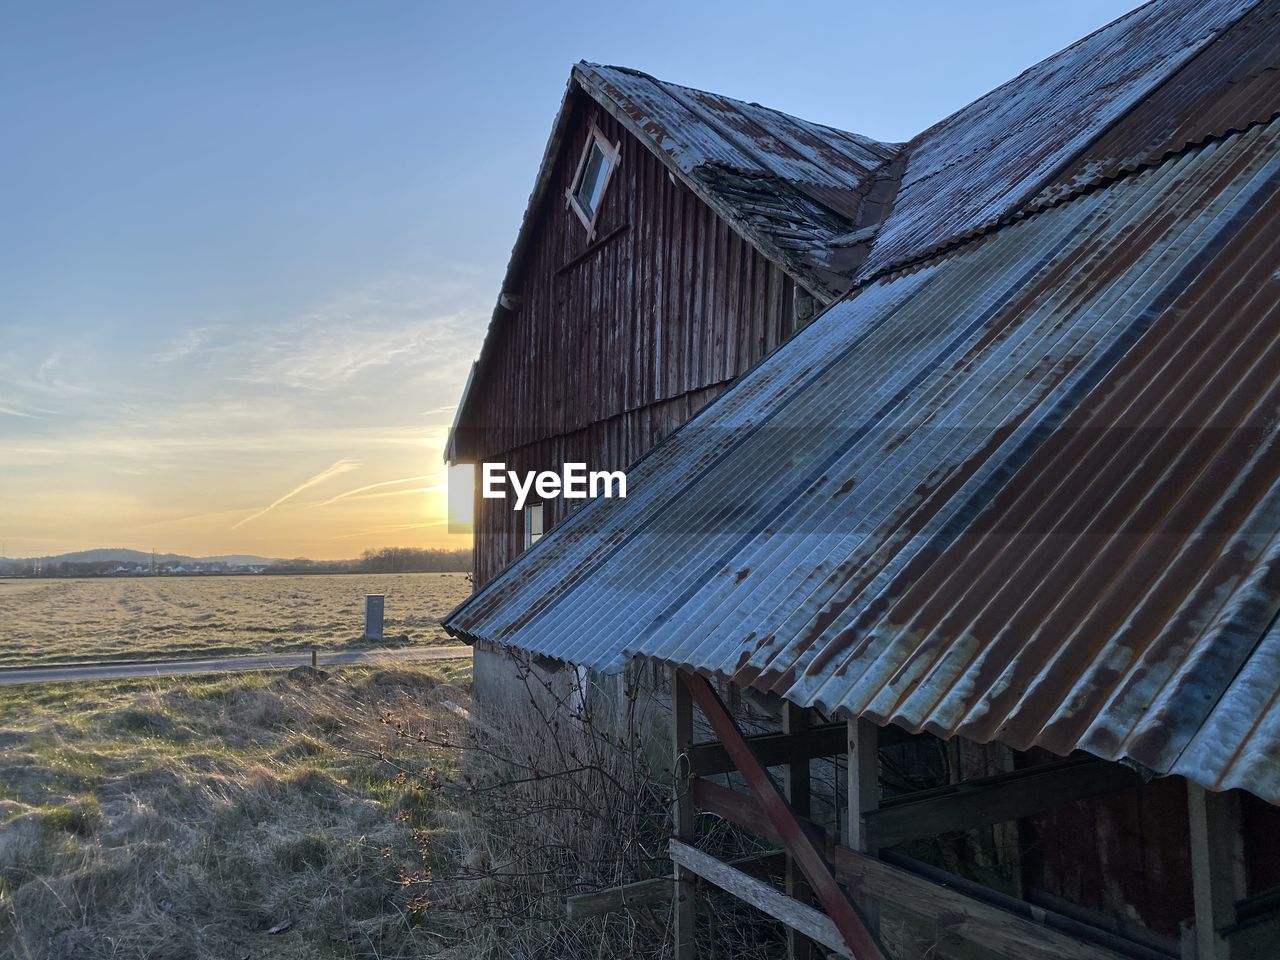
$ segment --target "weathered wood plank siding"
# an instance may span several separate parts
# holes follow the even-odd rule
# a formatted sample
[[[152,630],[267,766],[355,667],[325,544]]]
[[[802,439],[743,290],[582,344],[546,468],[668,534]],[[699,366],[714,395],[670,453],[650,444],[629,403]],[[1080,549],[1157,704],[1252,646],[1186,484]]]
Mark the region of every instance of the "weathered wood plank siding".
[[[627,412],[565,435],[550,438],[497,454],[489,459],[506,462],[509,469],[519,471],[557,469],[563,462],[586,462],[594,469],[606,470],[625,469],[723,391],[727,383],[688,393],[674,399]],[[477,475],[476,488],[473,572],[477,587],[491,579],[523,550],[522,517],[513,510],[509,500],[484,500],[479,495],[480,479]],[[555,500],[546,504],[544,518],[548,528],[586,500]]]
[[[472,385],[468,415],[458,431],[475,460],[504,460],[513,469],[556,469],[566,460],[586,462],[592,470],[625,468],[721,391],[734,378],[795,332],[796,284],[668,173],[660,161],[611,117],[580,96],[542,210],[534,212],[534,238],[515,274],[518,282],[504,293],[522,298],[517,310],[503,313],[493,355]],[[605,192],[593,241],[564,199],[594,121],[611,142],[621,144],[621,161]],[[477,586],[483,585],[522,550],[522,532],[508,502],[477,501],[474,571]],[[548,522],[561,518],[564,504],[554,504]]]

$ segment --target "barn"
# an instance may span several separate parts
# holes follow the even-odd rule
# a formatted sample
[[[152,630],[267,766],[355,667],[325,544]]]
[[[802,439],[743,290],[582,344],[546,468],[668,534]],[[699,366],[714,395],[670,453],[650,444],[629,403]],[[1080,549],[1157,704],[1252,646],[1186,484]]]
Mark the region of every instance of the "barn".
[[[446,619],[449,632],[475,645],[477,691],[499,704],[511,651],[603,679],[643,663],[665,679],[674,790],[675,956],[693,957],[694,884],[715,884],[789,925],[791,955],[885,956],[875,917],[886,903],[945,927],[986,956],[1015,959],[1273,958],[1280,929],[1280,57],[1278,0],[1155,0],[1028,70],[905,144],[887,144],[615,67],[575,66],[494,314],[449,443],[451,460],[549,470],[568,460],[628,470],[629,496],[584,505],[477,503],[476,593]],[[1010,883],[999,889],[918,855],[923,840],[997,826],[1019,839]],[[697,817],[709,813],[782,844],[790,870],[780,890],[697,848]],[[928,789],[887,783],[886,769],[944,744],[982,758]],[[834,818],[810,820],[810,764],[833,757],[843,775]],[[749,732],[726,703],[736,691],[776,705],[777,731]]]

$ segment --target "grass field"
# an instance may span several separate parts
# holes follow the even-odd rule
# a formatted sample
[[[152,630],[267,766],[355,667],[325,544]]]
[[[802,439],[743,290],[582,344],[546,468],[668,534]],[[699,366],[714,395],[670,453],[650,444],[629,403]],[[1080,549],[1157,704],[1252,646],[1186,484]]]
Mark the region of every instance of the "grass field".
[[[164,657],[179,658],[360,646],[365,594],[386,595],[386,636],[407,635],[413,644],[449,642],[437,621],[468,594],[470,585],[463,574],[386,574],[380,575],[111,578],[75,580],[0,580],[0,666],[9,666]]]
[[[420,669],[345,669],[320,682],[309,676],[259,673],[182,680],[65,684],[0,689],[0,955],[20,960],[246,958],[401,957],[434,955],[440,947],[427,924],[409,917],[397,879],[400,863],[412,861],[416,847],[410,832],[430,800],[399,785],[396,768],[377,755],[397,748],[381,720],[385,710],[427,711],[442,698],[466,704],[469,662],[457,661]],[[448,755],[431,758],[444,768],[457,759]]]

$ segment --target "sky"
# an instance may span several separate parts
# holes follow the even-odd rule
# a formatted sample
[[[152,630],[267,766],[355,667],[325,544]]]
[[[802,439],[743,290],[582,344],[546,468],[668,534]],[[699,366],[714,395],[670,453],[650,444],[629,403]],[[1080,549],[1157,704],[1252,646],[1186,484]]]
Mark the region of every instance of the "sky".
[[[621,64],[887,141],[905,140],[1023,69],[1139,4],[1130,0],[868,3],[437,3],[424,0],[78,3],[6,4],[0,20],[0,460],[0,547],[7,556],[37,556],[105,546],[205,555],[342,558],[379,546],[465,547],[469,537],[447,531],[442,447],[468,368],[479,347],[571,65],[579,59]]]

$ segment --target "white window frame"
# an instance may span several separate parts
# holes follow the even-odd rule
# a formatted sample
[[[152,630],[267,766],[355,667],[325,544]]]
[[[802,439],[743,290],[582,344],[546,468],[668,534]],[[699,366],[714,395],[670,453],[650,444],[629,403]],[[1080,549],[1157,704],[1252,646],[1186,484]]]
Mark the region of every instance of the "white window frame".
[[[546,533],[546,512],[544,502],[526,504],[522,512],[522,533],[524,549],[528,549],[541,539]],[[532,519],[536,513],[541,529],[535,536],[532,529]]]
[[[566,202],[587,230],[589,241],[595,238],[595,225],[598,218],[612,177],[620,162],[620,142],[611,144],[593,120],[590,127],[590,132],[569,186],[566,190]],[[580,182],[593,149],[598,146],[605,158],[607,166],[600,192],[600,200],[592,212],[584,210],[576,195]]]

